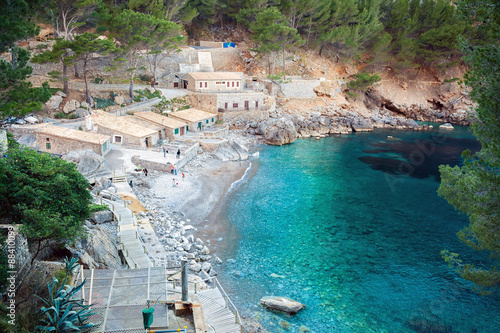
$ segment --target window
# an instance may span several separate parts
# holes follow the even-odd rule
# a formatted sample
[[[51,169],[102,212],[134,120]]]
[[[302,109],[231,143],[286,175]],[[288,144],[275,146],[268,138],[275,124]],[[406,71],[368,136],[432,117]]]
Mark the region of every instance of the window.
[[[177,127],[174,131],[174,134],[179,134],[179,130]]]
[[[232,84],[232,87],[235,87],[235,82],[233,80]]]
[[[209,122],[208,118],[206,121],[207,125]]]
[[[240,81],[236,82],[238,88],[239,86],[239,82]]]
[[[46,145],[46,149],[51,149],[51,143],[47,142]]]
[[[225,82],[216,82],[216,85],[225,85]]]
[[[225,109],[228,109],[228,103],[226,101],[225,105]]]
[[[238,103],[233,103],[233,108],[238,108]]]
[[[211,122],[214,122],[214,118],[211,118]]]
[[[259,102],[257,100],[255,103],[255,107],[258,107],[259,106]]]
[[[227,84],[227,87],[230,87],[230,82],[228,80]]]
[[[122,137],[120,136],[114,136],[114,142],[117,143],[122,143]]]
[[[203,84],[204,83],[200,82],[200,88],[203,88]]]
[[[207,88],[208,84],[208,82],[205,82],[205,88]]]
[[[46,138],[47,143],[49,140],[50,142],[50,138]]]

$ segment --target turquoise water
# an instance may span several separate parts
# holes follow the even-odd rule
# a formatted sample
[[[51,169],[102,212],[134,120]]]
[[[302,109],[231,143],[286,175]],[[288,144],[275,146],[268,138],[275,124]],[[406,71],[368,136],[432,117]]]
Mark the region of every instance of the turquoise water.
[[[255,318],[270,332],[286,332],[279,324],[284,319],[292,325],[288,332],[298,332],[301,325],[307,326],[311,332],[500,332],[500,298],[479,296],[472,291],[472,286],[450,270],[439,254],[442,248],[460,252],[465,260],[477,262],[486,258],[462,245],[454,234],[468,223],[466,217],[457,213],[447,202],[435,194],[439,185],[438,164],[460,164],[460,153],[464,148],[479,149],[478,144],[463,127],[452,131],[415,132],[382,130],[318,140],[302,139],[288,146],[263,148],[258,161],[254,163],[250,179],[233,192],[220,217],[220,223],[226,227],[215,250],[225,261],[219,269],[221,279],[238,306],[248,316]],[[306,308],[293,317],[268,312],[259,305],[259,299],[266,295],[287,296],[306,304]]]

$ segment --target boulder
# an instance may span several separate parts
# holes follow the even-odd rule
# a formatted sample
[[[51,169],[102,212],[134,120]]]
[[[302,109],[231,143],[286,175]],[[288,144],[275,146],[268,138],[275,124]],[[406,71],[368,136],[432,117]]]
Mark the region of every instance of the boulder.
[[[58,109],[64,98],[57,94],[51,97],[48,102],[45,103],[46,106],[53,110],[54,110]]]
[[[125,103],[125,98],[123,96],[119,95],[118,95],[114,97],[114,102],[118,105],[123,105],[121,104]]]
[[[202,269],[202,265],[198,263],[194,263],[194,264],[189,265],[189,269],[192,271],[196,272],[197,273],[201,271]]]
[[[74,99],[67,102],[66,103],[63,108],[63,112],[66,113],[70,113],[74,111],[78,108],[80,107],[80,103]]]
[[[68,161],[74,162],[78,164],[77,169],[81,174],[86,175],[88,174],[111,173],[111,167],[107,163],[103,157],[97,154],[91,149],[81,149],[70,152],[64,157]]]
[[[77,108],[74,114],[79,118],[83,118],[88,115],[90,115],[89,111],[86,110],[82,108]],[[83,107],[83,102],[82,105]]]
[[[454,128],[450,123],[446,123],[439,126],[440,129],[453,130]]]
[[[353,122],[351,126],[354,131],[359,132],[373,131],[373,126],[371,122],[369,120],[365,119],[363,119]]]
[[[260,123],[259,127],[263,134],[265,140],[267,144],[274,145],[281,145],[288,144],[294,142],[297,138],[297,132],[294,123],[289,118],[283,117],[276,120],[270,120],[264,121]]]
[[[263,305],[271,310],[275,310],[291,314],[295,314],[306,306],[301,303],[286,297],[274,296],[264,296],[260,301],[261,305]]]
[[[24,146],[37,150],[39,150],[39,145],[38,147],[37,141],[35,135],[31,134],[26,134],[19,138],[17,141],[20,145]]]
[[[107,210],[105,211],[99,211],[92,214],[90,218],[94,223],[99,224],[113,221],[113,215],[111,211]]]

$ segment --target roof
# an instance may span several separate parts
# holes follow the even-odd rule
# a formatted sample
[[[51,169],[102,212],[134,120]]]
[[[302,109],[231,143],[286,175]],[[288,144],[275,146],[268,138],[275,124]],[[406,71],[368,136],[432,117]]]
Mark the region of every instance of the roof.
[[[192,108],[184,110],[175,112],[168,114],[172,117],[174,117],[179,118],[188,122],[195,122],[203,120],[214,117],[216,117],[216,114],[204,111],[197,109]]]
[[[186,123],[179,120],[164,116],[160,114],[149,111],[144,111],[146,112],[135,112],[134,115],[135,116],[163,126],[167,128],[174,129],[186,126],[187,125]]]
[[[192,72],[186,74],[192,77],[196,80],[242,80],[242,74],[240,74],[233,72]]]
[[[157,131],[163,130],[166,127],[138,117],[132,116],[126,116],[125,118],[129,121],[136,124],[144,127],[153,129]]]
[[[91,116],[92,120],[99,126],[107,128],[111,130],[132,136],[141,138],[152,135],[156,134],[158,132],[156,130],[139,125],[134,123],[130,121],[125,117],[121,117],[112,115],[103,111],[94,111]]]
[[[106,135],[83,131],[71,129],[55,126],[49,126],[37,129],[36,132],[38,133],[56,136],[63,138],[84,142],[96,144],[102,144],[106,141],[110,139],[110,137]]]

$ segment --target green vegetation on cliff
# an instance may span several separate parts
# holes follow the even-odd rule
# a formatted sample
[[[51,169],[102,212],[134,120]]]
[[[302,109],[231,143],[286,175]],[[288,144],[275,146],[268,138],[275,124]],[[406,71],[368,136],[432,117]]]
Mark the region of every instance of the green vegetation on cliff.
[[[456,209],[466,214],[471,223],[457,234],[460,240],[475,250],[489,252],[493,264],[479,266],[469,263],[464,263],[457,254],[446,250],[442,252],[444,258],[452,267],[456,268],[462,277],[473,282],[481,292],[488,293],[500,290],[500,273],[498,265],[500,264],[500,101],[497,96],[500,89],[500,6],[496,0],[476,1],[460,1],[459,7],[465,18],[472,23],[477,34],[483,36],[482,40],[462,38],[461,48],[465,55],[465,59],[470,68],[465,77],[465,82],[471,89],[470,96],[479,104],[475,110],[477,115],[472,127],[475,135],[482,144],[482,150],[475,154],[464,152],[465,165],[461,167],[444,166],[440,168],[442,180],[438,193],[451,203]]]

